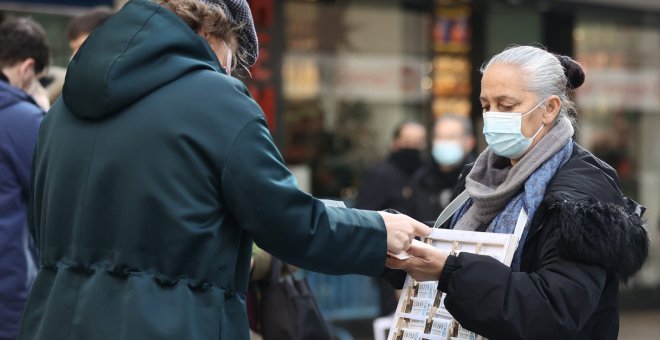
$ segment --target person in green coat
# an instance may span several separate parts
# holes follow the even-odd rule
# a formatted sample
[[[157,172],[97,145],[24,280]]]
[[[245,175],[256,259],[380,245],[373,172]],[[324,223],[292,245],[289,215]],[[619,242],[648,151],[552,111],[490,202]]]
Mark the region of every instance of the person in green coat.
[[[227,74],[238,62],[245,67],[256,62],[256,35],[246,0],[132,0],[91,34],[70,62],[62,96],[43,120],[36,152],[29,209],[29,226],[39,251],[39,270],[24,313],[19,339],[88,339],[248,339],[246,297],[252,242],[290,264],[323,273],[377,275],[384,269],[387,252],[397,253],[407,249],[414,235],[428,235],[430,228],[404,215],[330,207],[300,190],[271,139],[263,114],[242,83]]]

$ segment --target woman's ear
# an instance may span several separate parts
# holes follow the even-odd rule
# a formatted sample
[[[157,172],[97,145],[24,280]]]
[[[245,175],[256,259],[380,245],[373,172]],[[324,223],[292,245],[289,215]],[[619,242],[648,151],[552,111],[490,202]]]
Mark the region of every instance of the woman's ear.
[[[560,111],[561,107],[561,101],[559,97],[554,94],[547,99],[545,107],[546,109],[543,115],[543,124],[549,125],[555,121]]]

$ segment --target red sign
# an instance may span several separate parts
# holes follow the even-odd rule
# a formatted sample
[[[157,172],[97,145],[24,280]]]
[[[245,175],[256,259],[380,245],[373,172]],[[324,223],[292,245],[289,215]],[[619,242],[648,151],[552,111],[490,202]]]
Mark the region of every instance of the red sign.
[[[248,0],[251,9],[259,42],[259,57],[257,62],[251,69],[252,79],[247,81],[249,91],[260,106],[264,112],[271,132],[275,130],[276,126],[277,94],[274,76],[275,67],[279,67],[274,62],[271,54],[273,49],[272,38],[274,28],[275,7],[276,5],[274,0]]]

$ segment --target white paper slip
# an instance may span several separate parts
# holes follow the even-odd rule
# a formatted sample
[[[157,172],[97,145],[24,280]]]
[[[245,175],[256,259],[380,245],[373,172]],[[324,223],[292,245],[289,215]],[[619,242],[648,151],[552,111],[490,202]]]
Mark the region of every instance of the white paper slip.
[[[414,296],[420,298],[425,298],[430,300],[434,300],[437,290],[437,281],[428,281],[426,282],[418,282],[415,286],[411,287],[414,292]]]
[[[388,252],[388,255],[395,258],[402,260],[404,260],[414,257],[405,252],[398,253],[400,254],[395,254]]]
[[[432,322],[431,333],[431,334],[441,336],[442,338],[446,338],[448,336],[451,323],[451,319],[447,319],[433,318]]]
[[[402,332],[400,339],[405,340],[419,340],[422,333],[421,331],[405,329],[403,329]]]
[[[402,260],[408,259],[412,257],[414,257],[405,251],[404,251],[398,254],[394,254],[388,251],[388,255],[396,258]],[[414,245],[418,247],[428,247],[435,248],[432,246],[427,244],[416,239],[414,239],[412,243],[412,245]]]

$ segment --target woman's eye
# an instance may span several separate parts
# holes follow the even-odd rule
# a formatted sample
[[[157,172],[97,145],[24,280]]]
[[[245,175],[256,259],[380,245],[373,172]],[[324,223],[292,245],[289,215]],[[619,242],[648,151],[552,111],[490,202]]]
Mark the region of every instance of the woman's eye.
[[[502,111],[504,111],[508,112],[513,110],[514,106],[512,105],[501,105],[500,107]]]

